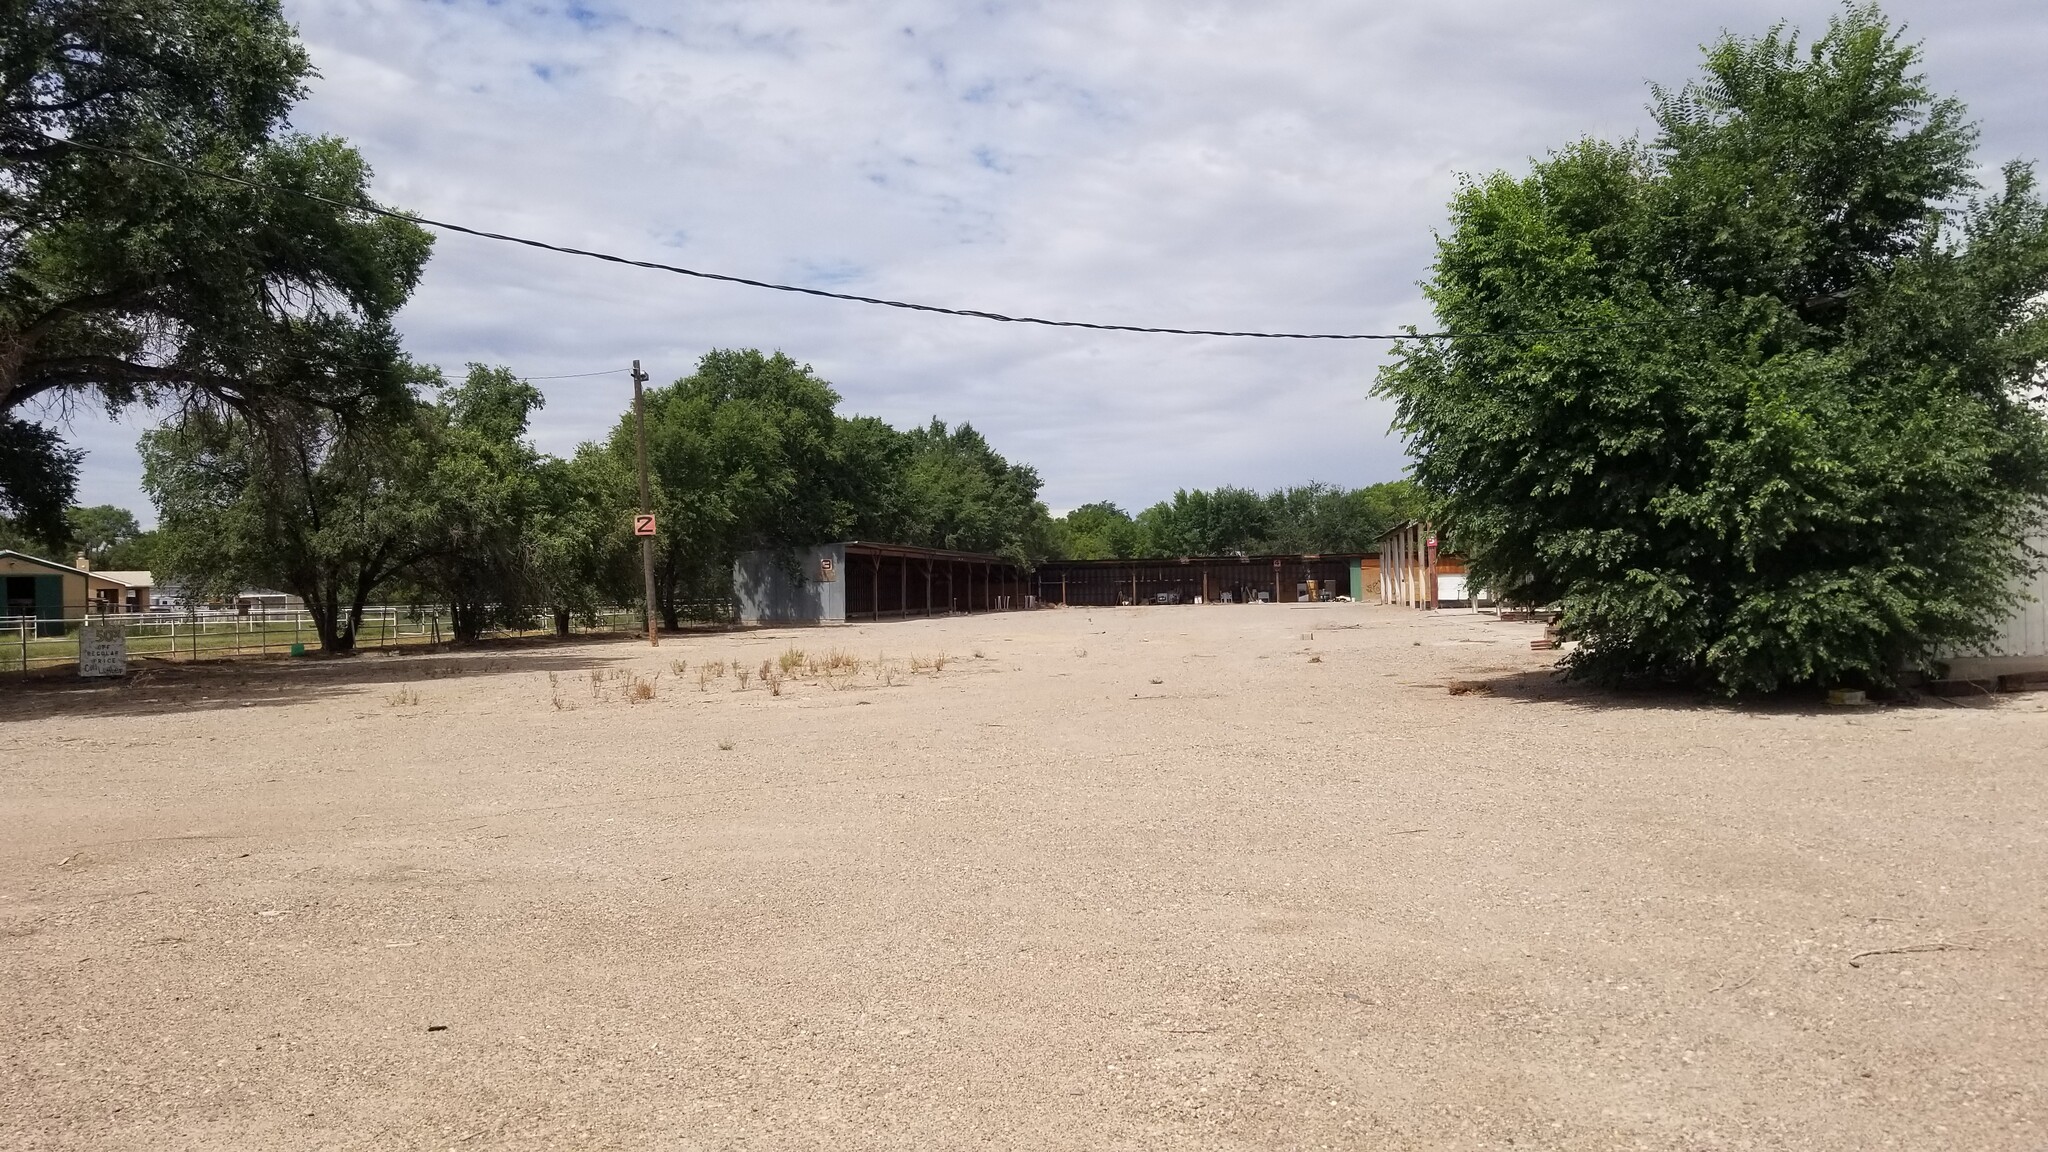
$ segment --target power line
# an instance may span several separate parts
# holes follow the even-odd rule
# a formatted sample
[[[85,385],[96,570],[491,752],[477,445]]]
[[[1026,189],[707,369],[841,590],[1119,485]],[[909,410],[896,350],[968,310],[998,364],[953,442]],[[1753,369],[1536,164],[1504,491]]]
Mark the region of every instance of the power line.
[[[609,375],[628,373],[631,369],[620,368],[598,371],[563,375],[543,376],[524,376],[520,378],[528,382],[541,381],[548,381],[586,378]]]
[[[617,264],[712,281],[895,309],[1034,326],[1145,334],[1307,341],[1371,341],[1523,338],[1603,332],[1634,325],[1624,323],[1601,326],[1491,332],[1314,333],[1160,327],[1044,318],[927,304],[772,282],[582,249],[514,235],[493,232],[382,207],[366,201],[351,203],[300,189],[286,188],[128,151],[38,133],[53,143],[127,159],[173,171],[223,181],[259,191],[291,195],[345,210],[356,211],[474,237]]]

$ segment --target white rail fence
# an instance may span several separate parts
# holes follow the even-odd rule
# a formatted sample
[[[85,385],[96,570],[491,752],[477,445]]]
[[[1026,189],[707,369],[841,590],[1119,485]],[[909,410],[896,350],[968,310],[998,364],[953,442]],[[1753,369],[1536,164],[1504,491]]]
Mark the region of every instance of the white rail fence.
[[[81,626],[117,627],[125,633],[129,656],[181,660],[318,651],[319,637],[311,615],[303,610],[256,609],[247,612],[205,611],[94,614],[84,618],[0,617],[0,673],[22,673],[77,663]],[[453,638],[445,610],[431,607],[381,606],[366,608],[356,637],[359,650],[439,643]],[[573,635],[633,632],[643,626],[638,607],[614,607],[571,619]],[[530,627],[487,629],[485,637],[553,636],[553,618],[544,616]]]

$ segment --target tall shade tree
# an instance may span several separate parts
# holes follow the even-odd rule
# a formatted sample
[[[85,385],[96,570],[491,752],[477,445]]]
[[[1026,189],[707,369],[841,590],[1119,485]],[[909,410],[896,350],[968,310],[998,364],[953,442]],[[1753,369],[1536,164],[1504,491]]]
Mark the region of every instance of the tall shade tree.
[[[1143,540],[1132,517],[1112,502],[1096,502],[1075,508],[1056,521],[1054,526],[1055,556],[1065,559],[1098,559],[1127,558],[1144,554]]]
[[[158,563],[170,578],[199,595],[227,595],[248,586],[274,587],[301,597],[326,653],[343,654],[354,651],[366,609],[424,556],[431,509],[423,497],[432,473],[433,426],[410,390],[438,383],[438,376],[396,355],[394,346],[368,353],[363,369],[392,374],[374,387],[406,398],[381,408],[382,420],[345,420],[326,408],[306,406],[274,411],[260,424],[231,413],[194,410],[141,438],[145,486],[159,510]]]
[[[526,439],[530,415],[544,403],[539,391],[506,368],[471,364],[462,383],[448,388],[419,411],[428,459],[423,482],[417,491],[417,539],[411,577],[434,603],[447,607],[451,629],[457,641],[475,641],[491,626],[523,626],[532,594],[531,548],[540,502],[541,456]]]
[[[286,117],[311,73],[305,54],[274,0],[15,0],[0,6],[0,462],[0,510],[52,539],[75,483],[77,456],[28,407],[88,403],[114,409],[139,401],[215,406],[254,415],[311,404],[347,413],[361,403],[393,399],[361,392],[386,376],[284,371],[277,359],[302,359],[321,341],[349,342],[356,331],[384,324],[412,291],[430,246],[426,233],[407,223],[308,199],[307,192],[346,204],[364,203],[368,172],[359,155],[339,140],[289,134]],[[128,153],[240,177],[259,188],[147,163]]]
[[[769,355],[750,349],[707,352],[692,375],[645,396],[648,454],[661,533],[657,539],[656,606],[666,627],[679,627],[687,605],[729,598],[734,557],[748,550],[797,546],[831,538],[838,526],[832,490],[836,392],[805,366],[780,353]],[[630,411],[615,430],[609,447],[623,464],[635,459],[634,419]]]
[[[1443,329],[1478,333],[1532,330],[1565,334],[1408,342],[1379,380],[1411,444],[1417,481],[1471,559],[1474,582],[1562,610],[1562,631],[1584,643],[1566,662],[1573,674],[1603,682],[1677,681],[1737,694],[1800,684],[1889,684],[1904,670],[1984,640],[2011,603],[2014,578],[2030,563],[2022,542],[2048,500],[2048,440],[2036,387],[2048,343],[2048,221],[2029,168],[2011,164],[1988,195],[1972,184],[1973,132],[1959,103],[1936,96],[1919,73],[1920,54],[1873,6],[1848,9],[1810,46],[1782,26],[1756,39],[1725,38],[1706,52],[1705,76],[1654,101],[1659,133],[1648,146],[1582,141],[1537,164],[1526,178],[1497,174],[1471,183],[1456,197],[1427,290]]]
[[[1259,552],[1271,534],[1271,509],[1256,491],[1232,486],[1221,486],[1212,490],[1177,490],[1173,498],[1141,511],[1136,521],[1150,552],[1156,555],[1177,556],[1217,555]]]
[[[634,476],[627,462],[598,445],[584,444],[571,459],[541,459],[535,475],[535,508],[526,543],[528,585],[533,602],[551,616],[557,636],[568,637],[577,618],[594,625],[600,608],[639,599],[637,552],[628,519],[637,499]]]
[[[60,558],[68,560],[73,549],[85,555],[92,564],[98,567],[107,567],[111,557],[142,535],[139,523],[131,511],[112,505],[72,507],[65,515],[70,535],[70,546]]]
[[[928,425],[906,433],[909,453],[903,483],[908,496],[904,540],[915,545],[995,554],[1026,566],[1046,556],[1050,549],[1050,517],[1037,496],[1041,482],[1033,467],[1009,462],[969,423],[950,428],[936,417]]]

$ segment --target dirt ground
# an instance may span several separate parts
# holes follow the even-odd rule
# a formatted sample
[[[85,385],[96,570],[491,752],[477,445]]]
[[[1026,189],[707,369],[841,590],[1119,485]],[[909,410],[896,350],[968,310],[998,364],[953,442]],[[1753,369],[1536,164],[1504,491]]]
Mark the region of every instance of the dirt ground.
[[[1079,610],[620,643],[155,670],[121,686],[0,686],[0,1147],[65,1149],[792,1148],[2040,1149],[2048,1139],[2048,694],[1847,710],[1610,696],[1557,686],[1527,644],[1535,626],[1358,605]],[[778,695],[733,675],[794,646],[860,658],[825,681],[799,670]]]

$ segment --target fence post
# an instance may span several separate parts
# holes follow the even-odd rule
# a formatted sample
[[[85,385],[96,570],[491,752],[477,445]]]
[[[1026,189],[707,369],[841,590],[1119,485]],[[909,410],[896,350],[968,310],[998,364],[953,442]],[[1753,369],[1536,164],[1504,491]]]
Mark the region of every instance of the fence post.
[[[20,629],[20,641],[22,676],[27,680],[29,669],[29,617],[22,617]]]

